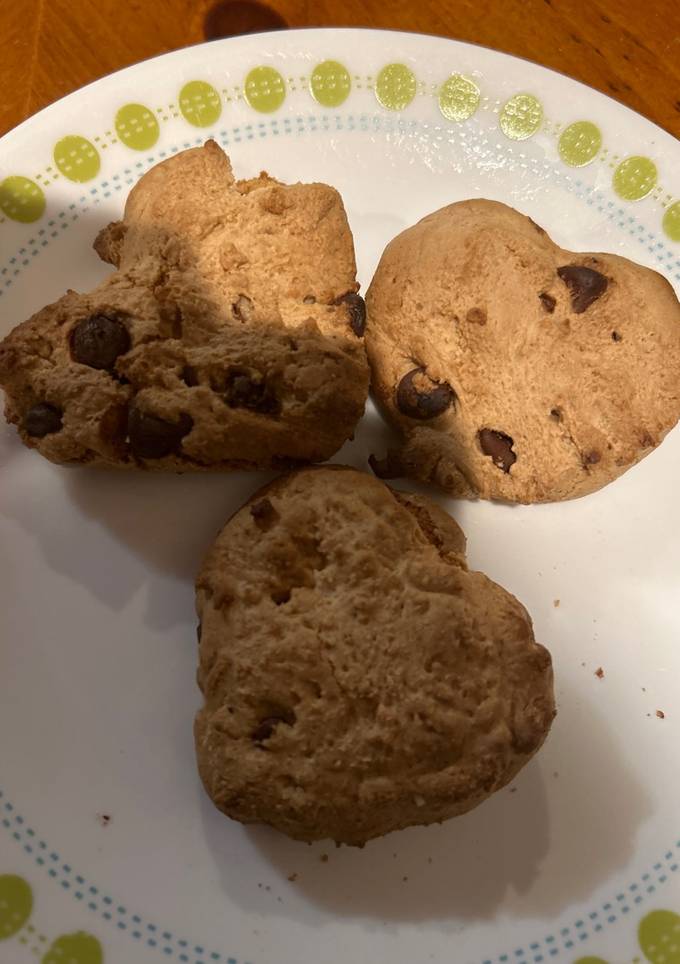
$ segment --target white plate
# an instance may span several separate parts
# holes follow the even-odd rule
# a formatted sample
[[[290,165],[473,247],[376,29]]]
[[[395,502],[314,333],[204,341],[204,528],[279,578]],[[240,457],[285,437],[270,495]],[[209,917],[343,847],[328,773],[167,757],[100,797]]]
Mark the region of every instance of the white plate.
[[[192,577],[214,532],[263,478],[256,475],[157,477],[56,468],[20,446],[13,429],[0,430],[0,544],[3,556],[0,601],[0,961],[22,964],[41,956],[47,964],[169,961],[267,964],[409,962],[460,964],[593,960],[680,963],[680,797],[678,680],[680,671],[680,434],[676,429],[654,453],[605,490],[572,503],[532,507],[447,502],[468,533],[471,561],[516,594],[532,612],[538,636],[554,653],[560,711],[547,745],[516,782],[473,813],[439,827],[400,832],[360,850],[298,845],[267,829],[246,829],[218,815],[200,789],[193,758],[192,719],[197,703]],[[281,179],[324,179],[342,191],[355,237],[364,288],[387,239],[428,212],[457,199],[480,196],[502,199],[535,218],[564,246],[624,253],[680,282],[680,205],[672,206],[680,152],[672,137],[607,98],[542,68],[480,48],[428,37],[366,31],[309,30],[234,39],[172,53],[106,78],[50,107],[5,137],[0,146],[0,324],[3,332],[70,287],[85,289],[106,275],[90,246],[98,228],[119,215],[130,184],[162,157],[213,136],[231,153],[239,177],[267,168]],[[385,433],[374,412],[337,459],[362,467]]]

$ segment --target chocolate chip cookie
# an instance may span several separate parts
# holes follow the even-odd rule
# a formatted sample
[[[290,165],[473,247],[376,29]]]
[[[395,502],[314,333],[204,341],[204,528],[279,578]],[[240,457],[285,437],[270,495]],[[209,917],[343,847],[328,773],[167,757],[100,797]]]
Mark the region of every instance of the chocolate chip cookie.
[[[341,198],[333,188],[323,184],[282,184],[265,174],[247,181],[235,181],[228,158],[215,142],[181,153],[151,169],[130,192],[123,220],[106,227],[94,244],[99,255],[118,269],[90,293],[69,292],[16,328],[0,345],[0,383],[6,391],[6,418],[16,425],[23,441],[54,462],[171,470],[257,468],[320,461],[330,457],[352,433],[363,412],[368,386],[368,367],[362,340],[366,312],[357,288],[353,242]]]
[[[508,782],[542,745],[554,715],[552,666],[548,651],[535,642],[529,615],[510,593],[466,565],[464,535],[448,514],[426,499],[393,491],[373,476],[336,466],[297,471],[261,490],[229,520],[209,552],[197,581],[200,651],[198,679],[205,700],[194,727],[200,776],[218,809],[244,823],[264,822],[301,841],[328,838],[356,845],[399,828],[443,820],[470,810]]]
[[[402,475],[434,482],[456,495],[529,503],[573,498],[601,488],[653,450],[680,418],[680,306],[671,285],[661,275],[612,254],[573,253],[558,247],[535,222],[501,203],[473,199],[452,205],[432,214],[394,239],[385,250],[367,295],[368,323],[366,338],[374,392],[386,416],[403,434],[403,447],[373,461],[376,472],[384,477]]]

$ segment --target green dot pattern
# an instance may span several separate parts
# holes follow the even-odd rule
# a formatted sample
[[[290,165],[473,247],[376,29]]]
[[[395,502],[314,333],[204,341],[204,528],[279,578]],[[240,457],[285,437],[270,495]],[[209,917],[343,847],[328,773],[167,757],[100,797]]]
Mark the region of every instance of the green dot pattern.
[[[72,934],[60,936],[52,944],[41,960],[41,964],[103,964],[103,954],[100,942],[93,936],[84,932],[77,932]]]
[[[142,151],[150,149],[158,140],[160,133],[158,121],[152,112],[142,104],[132,103],[125,105],[118,110],[115,117],[115,128],[120,141],[128,147],[135,150]]]
[[[377,99],[382,106],[390,110],[404,110],[413,100],[416,93],[416,79],[412,71],[406,65],[399,63],[391,63],[381,69],[377,77],[375,90]]]
[[[43,187],[25,176],[11,175],[0,182],[0,212],[11,220],[28,224],[38,220],[45,214],[46,200]],[[100,172],[101,158],[97,147],[81,135],[68,135],[58,140],[53,151],[54,162],[60,174],[72,182],[83,183],[94,179]],[[147,151],[156,145],[160,136],[159,122],[154,112],[144,104],[132,102],[119,107],[114,119],[116,133],[121,143],[132,150]],[[622,200],[635,201],[646,197],[658,186],[658,170],[653,160],[640,154],[623,158],[612,174],[612,189]],[[558,137],[558,153],[563,163],[571,167],[582,167],[591,163],[602,151],[603,140],[601,129],[593,121],[579,120],[568,125]],[[532,137],[540,128],[544,117],[542,104],[536,96],[526,92],[512,95],[500,108],[498,124],[507,138],[518,141]],[[460,123],[469,119],[479,110],[482,95],[476,82],[458,73],[452,73],[441,85],[436,93],[439,108],[445,120]],[[216,88],[201,79],[185,83],[178,94],[179,108],[186,121],[195,127],[204,128],[214,125],[222,115],[222,100]],[[327,59],[315,65],[309,80],[309,93],[323,108],[337,108],[346,101],[353,89],[349,70],[337,60]],[[287,90],[283,76],[273,66],[261,65],[253,68],[245,78],[243,96],[250,107],[261,113],[274,113],[286,100]],[[375,84],[375,96],[382,107],[393,111],[403,111],[414,99],[419,85],[413,71],[404,63],[392,62],[379,71]],[[680,242],[680,199],[665,208],[661,228],[670,241]]]
[[[215,124],[221,115],[222,105],[219,94],[213,86],[204,81],[194,80],[186,83],[181,89],[179,95],[179,104],[180,110],[185,119],[195,127],[204,128]]]
[[[32,889],[23,878],[13,875],[1,875],[0,880],[0,941],[8,939],[20,931],[31,915],[33,903]]]
[[[638,930],[638,937],[640,948],[650,964],[680,964],[680,916],[670,911],[659,910],[647,914],[640,923]]]
[[[600,151],[602,144],[602,135],[600,129],[593,123],[589,121],[578,121],[568,126],[559,137],[558,148],[560,156],[565,164],[575,167],[581,167],[590,163]]]
[[[322,106],[331,108],[340,106],[347,98],[351,89],[351,82],[350,75],[346,68],[338,62],[333,60],[326,60],[315,67],[310,80],[310,89],[313,97]]]
[[[507,100],[500,113],[499,122],[501,129],[508,138],[515,140],[526,140],[535,134],[539,128],[543,117],[543,109],[541,104],[533,94],[520,93]]]
[[[264,113],[272,113],[280,108],[286,98],[286,89],[284,79],[277,70],[269,66],[258,66],[249,72],[245,81],[245,99],[254,110]]]
[[[449,120],[459,122],[465,121],[474,115],[478,108],[480,100],[480,91],[478,86],[471,80],[459,74],[452,74],[440,88],[438,98],[439,108],[444,117]]]
[[[99,153],[92,143],[82,136],[76,135],[69,135],[58,141],[54,148],[53,154],[55,163],[61,174],[68,179],[78,183],[82,183],[90,180],[97,176],[101,165]]]
[[[624,159],[615,169],[613,177],[613,187],[617,194],[624,200],[639,200],[649,195],[656,185],[658,176],[657,168],[653,161],[647,157],[635,155]]]
[[[46,201],[44,193],[40,186],[33,181],[25,177],[16,175],[5,178],[0,184],[0,209],[6,216],[12,220],[24,223],[30,223],[39,219],[45,211]]]
[[[676,201],[667,208],[664,215],[662,224],[664,232],[673,241],[680,241],[680,201]]]

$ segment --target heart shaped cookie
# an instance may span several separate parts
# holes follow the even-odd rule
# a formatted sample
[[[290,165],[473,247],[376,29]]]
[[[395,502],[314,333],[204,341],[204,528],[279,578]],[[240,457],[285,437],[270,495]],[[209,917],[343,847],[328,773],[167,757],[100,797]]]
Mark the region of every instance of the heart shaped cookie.
[[[284,185],[264,174],[250,181],[235,181],[228,158],[213,141],[181,153],[152,168],[129,194],[123,221],[110,225],[98,237],[94,248],[118,269],[89,294],[69,293],[16,328],[0,345],[0,383],[6,391],[6,417],[16,425],[24,442],[55,462],[171,470],[257,468],[327,459],[345,442],[363,413],[369,375],[363,346],[364,304],[357,292],[353,244],[341,198],[335,190],[323,184]]]
[[[424,498],[395,492],[373,477],[344,467],[308,468],[278,480],[257,494],[229,520],[209,552],[197,581],[200,651],[199,682],[205,701],[194,724],[198,764],[205,788],[219,809],[240,822],[265,822],[302,841],[329,837],[353,845],[403,827],[440,821],[471,809],[510,780],[543,743],[554,715],[552,666],[548,652],[534,641],[530,618],[516,598],[482,574],[466,568],[464,534],[445,512]]]
[[[589,493],[610,482],[652,450],[680,418],[680,306],[671,285],[661,275],[615,255],[575,253],[559,248],[535,222],[501,203],[472,199],[443,208],[393,239],[384,252],[367,295],[368,321],[366,340],[375,394],[386,416],[403,433],[404,446],[373,465],[384,478],[403,474],[435,482],[453,494],[528,503],[566,499]]]

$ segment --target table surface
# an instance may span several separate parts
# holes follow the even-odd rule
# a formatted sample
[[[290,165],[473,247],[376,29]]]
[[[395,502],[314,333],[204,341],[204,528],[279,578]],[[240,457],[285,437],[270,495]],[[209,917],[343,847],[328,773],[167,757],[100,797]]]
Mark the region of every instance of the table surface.
[[[368,26],[437,34],[506,51],[563,72],[602,91],[642,113],[675,135],[680,135],[680,4],[675,0],[467,0],[268,0],[268,5],[250,2],[217,2],[213,0],[2,0],[0,7],[0,36],[3,40],[0,62],[0,134],[60,97],[101,76],[151,56],[216,37],[279,27],[326,26]]]

